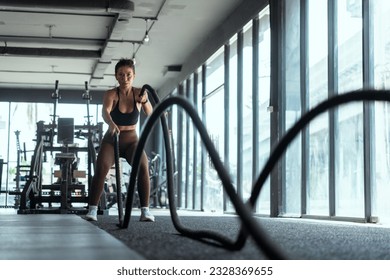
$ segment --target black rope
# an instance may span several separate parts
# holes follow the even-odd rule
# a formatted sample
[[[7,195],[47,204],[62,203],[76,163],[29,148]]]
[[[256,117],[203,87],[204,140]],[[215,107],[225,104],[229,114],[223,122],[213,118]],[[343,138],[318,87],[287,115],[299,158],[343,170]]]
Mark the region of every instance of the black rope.
[[[122,195],[122,191],[121,189],[122,185],[121,178],[122,178],[120,170],[120,162],[119,141],[119,133],[115,133],[113,137],[114,139],[114,147],[115,165],[116,185],[117,202],[118,210],[119,225],[123,224],[123,208]]]
[[[236,193],[230,177],[223,165],[205,127],[197,114],[196,110],[192,106],[185,98],[178,96],[174,96],[166,99],[160,102],[156,93],[150,86],[145,85],[142,90],[147,89],[151,94],[156,105],[152,114],[146,121],[145,125],[140,137],[133,161],[133,165],[127,194],[126,209],[124,220],[119,224],[123,228],[127,228],[130,220],[136,177],[142,152],[149,135],[158,119],[160,118],[163,131],[166,152],[167,180],[169,203],[171,218],[176,230],[187,237],[204,241],[205,239],[212,240],[219,243],[224,247],[231,250],[237,250],[243,247],[249,234],[253,239],[258,247],[264,251],[265,255],[271,259],[285,259],[285,255],[272,241],[254,218],[253,219],[252,210],[260,193],[261,189],[272,170],[289,145],[304,127],[317,116],[334,107],[354,101],[390,101],[389,91],[367,90],[356,91],[335,96],[319,104],[301,117],[294,126],[292,126],[282,139],[275,147],[254,185],[248,202],[245,205]],[[169,132],[164,112],[171,105],[177,105],[186,111],[189,115],[198,131],[219,176],[225,191],[233,204],[237,213],[241,220],[242,226],[237,239],[233,241],[219,233],[207,230],[194,230],[184,227],[181,223],[176,210],[175,197],[173,182],[173,162],[170,143],[169,142]]]

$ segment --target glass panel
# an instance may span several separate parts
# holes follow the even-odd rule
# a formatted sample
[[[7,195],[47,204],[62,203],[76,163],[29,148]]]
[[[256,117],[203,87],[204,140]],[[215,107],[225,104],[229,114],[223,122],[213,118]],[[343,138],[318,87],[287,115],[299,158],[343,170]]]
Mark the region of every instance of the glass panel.
[[[210,137],[221,159],[223,160],[224,142],[224,106],[220,106],[224,101],[224,92],[223,88],[224,82],[224,48],[221,48],[210,60],[207,64],[206,91],[206,97],[205,101],[206,109],[206,126]],[[206,169],[205,196],[204,208],[208,210],[217,211],[223,211],[223,188],[218,175],[213,166],[210,157],[206,162]]]
[[[230,48],[229,71],[229,130],[229,162],[224,166],[228,166],[228,167],[234,186],[237,186],[237,132],[238,128],[237,123],[237,36],[234,36],[230,41]],[[234,207],[229,199],[227,199],[226,204],[226,211],[234,211]]]
[[[329,204],[329,131],[328,113],[324,113],[309,124],[309,153],[307,207],[307,214],[317,214],[330,215],[328,210]],[[327,74],[328,70],[327,64],[328,57],[327,48],[328,44],[327,35],[327,0],[309,0],[308,3],[308,56],[309,105],[311,109],[320,102],[328,98]]]
[[[295,124],[301,115],[301,98],[300,75],[300,61],[301,63],[300,52],[300,0],[286,1],[285,15],[286,15],[285,23],[287,31],[285,37],[285,42],[286,72],[285,76],[286,88],[285,96],[286,100],[286,112],[285,121],[286,131]],[[284,208],[285,213],[299,215],[301,212],[301,171],[302,167],[301,162],[301,137],[299,134],[295,140],[291,143],[286,152],[286,165],[285,200],[286,204]]]
[[[197,160],[196,173],[196,177],[195,200],[195,209],[200,210],[201,210],[201,194],[202,164],[201,166],[202,161],[201,160],[203,143],[197,130],[196,129],[197,138],[195,145],[197,148]],[[198,84],[196,85],[197,89],[196,104],[196,109],[198,113],[198,115],[202,120],[202,72],[201,67],[198,71]]]
[[[194,136],[193,138],[194,133],[193,124],[191,119],[188,114],[186,114],[187,128],[188,141],[187,146],[188,152],[188,156],[186,159],[187,163],[186,164],[188,172],[188,175],[186,179],[187,197],[187,208],[192,209],[193,207],[193,163],[194,156],[193,158]],[[187,85],[186,89],[190,91],[186,93],[189,103],[190,101],[193,105],[193,75],[191,75],[191,78],[187,80]]]
[[[180,195],[181,199],[181,203],[178,207],[185,207],[187,201],[186,200],[186,190],[185,186],[186,182],[186,161],[187,153],[186,144],[188,140],[187,137],[187,122],[186,124],[187,115],[185,111],[180,106],[178,109],[178,123],[181,127],[181,134],[179,138],[178,136],[178,146],[181,149],[182,153],[181,155],[177,154],[181,159],[181,166],[179,166],[179,169],[182,174],[181,177],[182,179],[180,183],[179,181],[181,188]]]
[[[269,157],[270,151],[270,135],[271,131],[270,124],[270,118],[271,116],[267,109],[270,102],[270,64],[271,66],[270,57],[270,36],[271,34],[269,18],[269,8],[268,6],[259,14],[259,78],[259,90],[258,94],[259,106],[259,152],[259,163],[260,169],[256,178],[256,179]],[[270,211],[270,182],[269,178],[262,187],[256,208],[256,212],[269,215]]]
[[[349,216],[364,217],[364,168],[363,145],[363,103],[350,104],[339,107],[336,122],[336,140],[335,144],[336,148],[336,216]],[[338,82],[339,92],[341,93],[362,88],[362,1],[337,0],[338,20],[337,32],[338,36]]]
[[[207,129],[217,151],[220,155],[223,154],[223,136],[224,130],[222,124],[224,119],[223,106],[220,106],[221,102],[223,102],[223,89],[219,89],[218,91],[206,100],[206,111]],[[205,168],[206,168],[205,195],[204,210],[223,211],[223,187],[220,181],[220,179],[214,167],[210,158],[207,153]]]
[[[389,185],[390,177],[390,104],[387,102],[375,102],[375,120],[374,137],[375,157],[374,196],[374,209],[373,213],[378,216],[381,224],[390,224],[390,209],[389,205],[390,191]],[[372,31],[374,35],[373,49],[374,57],[373,65],[375,80],[375,88],[380,89],[390,89],[390,58],[388,54],[390,47],[390,1],[384,0],[376,0],[370,2],[372,6],[373,10],[371,17],[373,21],[373,27]]]
[[[253,75],[253,65],[252,30],[252,21],[244,27],[243,69],[243,139],[243,149],[242,153],[243,157],[243,173],[242,186],[243,200],[245,201],[249,199],[253,183],[252,171],[253,161],[253,148],[252,150],[253,142],[253,103],[252,99],[253,87],[252,79]]]
[[[86,119],[87,113],[87,107],[86,105],[78,104],[65,104],[61,103],[57,105],[57,113],[59,117],[64,118],[74,118],[74,124],[77,125],[83,125],[87,123],[87,117]],[[90,122],[94,123],[95,118],[92,115],[92,121]],[[92,114],[92,112],[89,113]]]

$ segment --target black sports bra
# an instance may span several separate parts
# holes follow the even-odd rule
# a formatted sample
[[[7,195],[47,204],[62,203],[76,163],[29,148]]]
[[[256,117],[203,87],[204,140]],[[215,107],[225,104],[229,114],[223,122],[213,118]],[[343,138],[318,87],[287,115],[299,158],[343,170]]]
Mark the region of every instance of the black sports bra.
[[[133,90],[134,107],[133,111],[129,113],[122,113],[119,109],[120,97],[119,90],[119,86],[117,89],[118,100],[114,108],[110,113],[110,115],[113,121],[116,125],[123,126],[127,126],[134,125],[137,123],[139,116],[139,111],[136,105],[135,95]]]

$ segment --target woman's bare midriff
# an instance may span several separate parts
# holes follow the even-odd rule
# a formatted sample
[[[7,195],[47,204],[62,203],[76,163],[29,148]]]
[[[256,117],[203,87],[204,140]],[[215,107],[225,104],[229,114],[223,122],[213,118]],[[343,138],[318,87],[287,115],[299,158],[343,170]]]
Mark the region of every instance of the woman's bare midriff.
[[[136,129],[136,125],[133,125],[129,126],[118,126],[118,128],[121,132],[124,131],[131,131]]]

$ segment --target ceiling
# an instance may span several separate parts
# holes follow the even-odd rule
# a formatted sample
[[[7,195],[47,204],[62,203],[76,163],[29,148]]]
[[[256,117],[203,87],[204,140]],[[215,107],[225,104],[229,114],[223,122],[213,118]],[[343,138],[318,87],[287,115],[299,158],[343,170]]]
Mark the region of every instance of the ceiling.
[[[61,1],[45,0],[10,0],[6,1],[0,0],[0,88],[19,89],[54,89],[57,80],[59,89],[84,89],[86,82],[89,89],[103,91],[116,85],[114,74],[114,66],[120,58],[131,58],[135,55],[136,65],[136,75],[135,86],[141,86],[147,83],[158,89],[166,80],[180,73],[180,66],[188,60],[190,55],[207,36],[226,19],[243,0],[104,0],[66,0]],[[147,29],[150,40],[146,44],[143,40]]]

